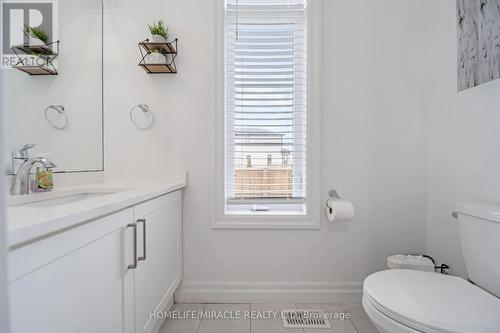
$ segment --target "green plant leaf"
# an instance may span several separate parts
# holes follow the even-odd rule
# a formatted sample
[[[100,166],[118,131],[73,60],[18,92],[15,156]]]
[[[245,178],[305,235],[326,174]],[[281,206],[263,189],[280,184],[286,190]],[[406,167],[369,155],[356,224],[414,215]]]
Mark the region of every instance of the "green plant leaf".
[[[149,29],[151,34],[154,35],[159,35],[165,38],[166,40],[168,37],[168,28],[165,24],[163,20],[160,20],[156,23],[148,24]]]
[[[40,39],[42,41],[46,44],[48,43],[49,39],[48,33],[42,29],[38,28],[34,28],[27,25],[25,25],[23,31],[25,36],[36,38]]]

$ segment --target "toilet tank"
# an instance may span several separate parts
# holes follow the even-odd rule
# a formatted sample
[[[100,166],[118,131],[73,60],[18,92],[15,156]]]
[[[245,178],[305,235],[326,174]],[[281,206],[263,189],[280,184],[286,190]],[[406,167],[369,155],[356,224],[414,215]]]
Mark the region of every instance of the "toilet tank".
[[[473,283],[500,298],[500,204],[460,203],[456,205],[456,214],[459,224],[459,229],[463,254],[469,278]]]

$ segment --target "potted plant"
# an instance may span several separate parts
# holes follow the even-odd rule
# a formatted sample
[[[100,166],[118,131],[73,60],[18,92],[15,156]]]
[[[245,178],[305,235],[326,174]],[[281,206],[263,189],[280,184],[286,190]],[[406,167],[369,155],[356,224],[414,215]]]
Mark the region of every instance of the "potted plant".
[[[26,24],[23,31],[25,36],[26,36],[30,39],[29,40],[28,44],[31,46],[40,46],[47,45],[48,41],[49,41],[49,37],[47,32],[39,28],[34,28],[27,25]]]
[[[150,53],[149,53],[145,56],[144,61],[147,64],[165,64],[167,63],[167,59],[162,48],[152,48]]]
[[[161,20],[156,23],[148,24],[149,29],[152,36],[152,41],[155,43],[162,43],[167,42],[168,34],[168,28],[165,24],[163,20]]]

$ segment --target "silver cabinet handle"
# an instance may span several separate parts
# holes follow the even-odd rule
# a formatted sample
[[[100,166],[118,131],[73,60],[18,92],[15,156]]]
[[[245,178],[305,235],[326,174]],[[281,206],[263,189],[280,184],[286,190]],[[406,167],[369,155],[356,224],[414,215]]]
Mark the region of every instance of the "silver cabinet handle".
[[[137,219],[137,224],[140,223],[144,224],[143,225],[143,256],[139,257],[138,260],[141,261],[145,261],[146,259],[146,247],[147,249],[146,240],[146,219],[139,219],[138,221]]]
[[[134,229],[133,246],[134,259],[134,263],[133,264],[128,266],[128,269],[136,269],[137,267],[138,262],[137,255],[137,224],[133,223],[132,224],[128,224],[127,227],[128,228],[130,227]]]

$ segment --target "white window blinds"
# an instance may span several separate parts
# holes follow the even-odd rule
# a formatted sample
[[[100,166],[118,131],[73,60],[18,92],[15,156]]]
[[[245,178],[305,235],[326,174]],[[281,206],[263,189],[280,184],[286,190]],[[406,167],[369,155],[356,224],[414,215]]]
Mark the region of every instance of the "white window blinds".
[[[307,161],[307,63],[306,0],[225,0],[225,193],[226,211],[235,209],[248,210],[249,206],[261,210],[290,210],[290,205],[301,206],[300,210],[305,212]]]

